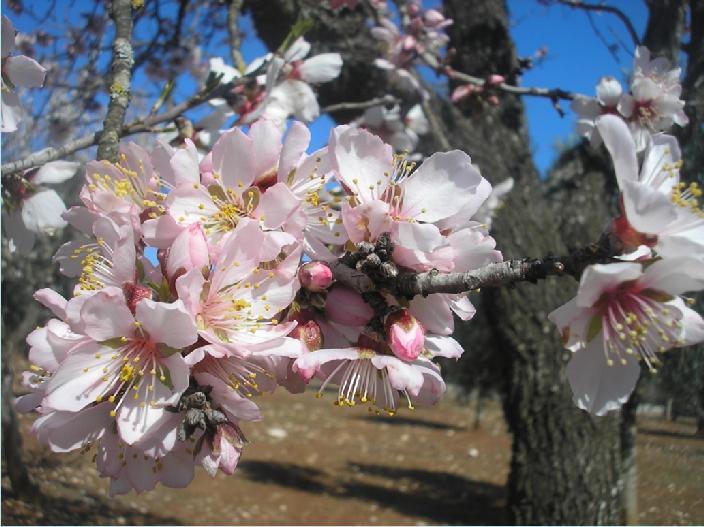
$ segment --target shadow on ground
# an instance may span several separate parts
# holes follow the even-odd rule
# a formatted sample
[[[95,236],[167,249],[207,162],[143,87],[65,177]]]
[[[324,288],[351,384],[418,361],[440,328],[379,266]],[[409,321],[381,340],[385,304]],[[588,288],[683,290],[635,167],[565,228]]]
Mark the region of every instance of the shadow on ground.
[[[699,439],[704,441],[704,437],[695,433],[690,433],[668,430],[660,430],[656,429],[639,427],[638,429],[638,433],[648,435],[660,437],[667,437],[679,439]]]
[[[240,467],[250,479],[315,493],[325,493],[340,498],[356,499],[378,503],[382,507],[392,508],[404,514],[420,516],[430,521],[443,524],[506,524],[508,519],[505,512],[505,489],[497,485],[482,483],[450,473],[425,470],[397,468],[373,464],[348,463],[349,473],[356,474],[351,481],[329,481],[329,477],[324,472],[293,464],[257,461],[242,463]],[[372,484],[369,479],[386,481]]]
[[[404,426],[408,425],[413,426],[419,426],[436,430],[453,430],[458,431],[463,430],[466,428],[450,424],[429,421],[416,418],[405,417],[396,415],[392,417],[388,416],[365,415],[363,416],[359,416],[358,419],[374,423],[382,422],[398,426]]]
[[[59,497],[38,496],[33,503],[27,500],[18,500],[8,485],[3,484],[2,493],[2,525],[162,525],[182,525],[181,521],[175,518],[140,512],[130,508],[117,505],[109,499],[89,494],[72,498],[63,496]]]

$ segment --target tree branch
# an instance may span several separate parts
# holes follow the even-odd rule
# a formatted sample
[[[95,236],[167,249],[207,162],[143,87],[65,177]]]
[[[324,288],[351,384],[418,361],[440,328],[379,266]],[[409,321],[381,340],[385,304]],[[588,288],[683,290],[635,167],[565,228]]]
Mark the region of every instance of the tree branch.
[[[238,25],[239,14],[244,0],[230,0],[228,8],[228,18],[227,23],[231,55],[233,63],[238,70],[242,73],[244,73],[246,69],[246,64],[240,51],[241,43],[241,37]]]
[[[630,35],[631,38],[636,46],[642,45],[637,32],[630,19],[619,9],[613,6],[602,4],[590,4],[580,0],[557,0],[561,4],[570,7],[580,9],[587,11],[597,11],[610,13],[618,17],[622,21]]]
[[[99,134],[97,160],[117,161],[119,146],[120,133],[130,100],[131,71],[134,61],[131,39],[133,26],[131,0],[113,0],[111,15],[115,23],[116,33],[113,45],[112,69],[112,80],[110,88],[110,101],[102,132]]]
[[[210,100],[224,96],[235,87],[249,81],[252,76],[256,76],[265,65],[261,68],[247,76],[234,79],[227,83],[210,88],[206,87],[191,98],[174,107],[169,111],[142,119],[138,119],[127,125],[123,126],[120,132],[120,137],[151,131],[155,125],[173,120],[185,112]],[[49,147],[33,153],[20,160],[3,164],[0,171],[3,177],[62,158],[77,151],[85,149],[98,144],[100,133],[96,132],[70,142],[58,147]]]
[[[531,96],[544,97],[556,101],[561,99],[566,100],[572,100],[576,97],[575,93],[558,88],[524,87],[502,83],[495,85],[491,85],[492,87],[511,94],[523,96]],[[446,73],[449,78],[458,80],[481,87],[485,86],[487,80],[463,73],[450,68],[446,68]]]
[[[583,248],[575,249],[568,255],[561,257],[549,255],[543,258],[524,258],[489,264],[478,269],[465,272],[445,273],[435,270],[419,273],[400,273],[395,277],[381,278],[375,274],[363,272],[348,265],[344,258],[333,267],[334,276],[337,281],[353,288],[362,294],[382,289],[410,298],[416,295],[426,295],[435,293],[458,294],[489,287],[502,287],[518,282],[528,281],[534,283],[549,276],[558,276],[568,274],[579,280],[584,270],[588,265],[607,262],[622,251],[622,246],[611,234],[605,233],[600,240]]]
[[[343,102],[329,105],[321,109],[321,113],[329,113],[346,110],[359,110],[366,109],[381,105],[399,104],[401,100],[390,95],[385,96],[372,99],[367,101],[355,102]]]

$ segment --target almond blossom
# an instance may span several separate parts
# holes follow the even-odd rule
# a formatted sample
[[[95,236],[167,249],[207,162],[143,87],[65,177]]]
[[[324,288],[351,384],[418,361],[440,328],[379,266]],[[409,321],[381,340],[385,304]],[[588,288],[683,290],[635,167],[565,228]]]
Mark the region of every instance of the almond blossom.
[[[28,254],[34,245],[37,234],[49,235],[66,226],[66,222],[61,215],[67,210],[64,202],[57,192],[47,186],[63,183],[74,176],[80,166],[77,162],[55,161],[46,164],[37,169],[32,169],[19,176],[14,176],[3,189],[3,222],[7,236],[11,239],[13,247],[21,254]]]
[[[548,318],[561,330],[563,345],[574,353],[567,367],[567,375],[577,406],[594,414],[601,415],[620,406],[628,399],[640,374],[640,360],[652,369],[659,361],[657,355],[671,348],[689,345],[704,341],[704,319],[688,307],[680,295],[684,292],[704,288],[704,275],[702,265],[693,259],[679,258],[658,261],[647,266],[630,262],[591,265],[583,272],[576,298],[551,313]]]
[[[14,132],[22,119],[24,112],[20,104],[20,99],[14,91],[15,87],[42,87],[47,70],[33,59],[24,55],[10,55],[15,45],[16,31],[10,19],[2,15],[2,48],[1,52],[2,68],[2,94],[0,132]]]
[[[622,193],[622,216],[615,221],[613,230],[626,246],[627,250],[631,251],[643,246],[652,248],[661,257],[693,256],[704,259],[704,215],[699,200],[702,191],[695,183],[688,185],[680,181],[679,171],[682,161],[677,141],[673,137],[665,135],[655,136],[645,153],[640,169],[636,153],[636,146],[626,124],[616,116],[603,116],[597,120],[597,127],[613,160],[617,181]]]
[[[402,118],[400,106],[395,105],[390,109],[380,105],[367,109],[362,116],[354,123],[361,127],[367,129],[392,146],[397,153],[405,152],[409,153],[414,152],[421,136],[428,133],[428,122],[420,105],[414,105]]]

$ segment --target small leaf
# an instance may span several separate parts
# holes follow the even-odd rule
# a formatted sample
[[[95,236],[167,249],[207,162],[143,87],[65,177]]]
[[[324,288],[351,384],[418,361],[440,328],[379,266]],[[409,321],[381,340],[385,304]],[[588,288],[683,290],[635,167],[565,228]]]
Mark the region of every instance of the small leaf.
[[[282,55],[288,50],[295,40],[307,33],[314,25],[314,21],[312,19],[298,18],[294,25],[277,51],[277,54]]]

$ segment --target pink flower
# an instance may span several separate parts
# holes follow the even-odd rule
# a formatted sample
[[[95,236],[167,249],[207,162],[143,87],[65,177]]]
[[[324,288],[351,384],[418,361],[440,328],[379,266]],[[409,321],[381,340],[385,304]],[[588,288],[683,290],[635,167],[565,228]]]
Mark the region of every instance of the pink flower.
[[[346,286],[340,285],[335,285],[327,294],[325,306],[325,313],[328,319],[337,323],[349,326],[362,326],[369,322],[374,314],[373,310],[356,291]]]
[[[429,259],[433,253],[448,244],[439,227],[445,221],[462,214],[466,224],[490,193],[491,187],[465,153],[457,150],[445,153],[435,153],[414,170],[414,164],[393,160],[391,148],[367,131],[341,126],[331,132],[330,149],[339,179],[351,195],[349,203],[343,205],[343,221],[351,241],[358,243],[362,241],[375,241],[382,232],[390,232],[395,246],[394,257],[405,257],[404,263],[413,269],[424,270],[419,258]]]
[[[304,263],[298,270],[298,277],[302,287],[313,292],[321,292],[327,290],[332,284],[334,279],[332,271],[326,263],[317,261]]]
[[[197,337],[195,324],[180,300],[170,304],[144,299],[137,304],[134,317],[128,308],[121,290],[111,287],[102,290],[85,299],[80,310],[80,317],[85,334],[93,339],[74,349],[59,366],[47,385],[47,394],[43,404],[51,410],[76,412],[94,403],[106,400],[114,405],[111,415],[117,417],[117,426],[123,441],[131,444],[151,433],[166,416],[164,408],[177,401],[181,393],[188,385],[188,368],[178,351],[194,343]]]
[[[640,374],[639,358],[651,368],[658,362],[657,354],[674,347],[689,345],[704,341],[704,320],[686,305],[679,295],[689,290],[697,290],[704,287],[704,272],[700,262],[692,259],[679,258],[658,261],[645,268],[636,263],[620,263],[590,266],[583,273],[576,298],[551,313],[549,318],[561,332],[564,345],[575,353],[567,367],[567,375],[577,406],[597,415],[616,409],[627,400]]]
[[[226,474],[231,475],[233,474],[240,456],[241,450],[245,443],[244,436],[237,426],[229,423],[225,423],[217,426],[213,440],[206,440],[207,444],[207,448],[203,451],[204,455],[201,456],[201,463],[203,467],[210,476],[214,477],[219,469]]]
[[[394,355],[402,360],[411,361],[416,360],[423,350],[425,339],[425,330],[415,317],[413,317],[407,309],[400,309],[393,312],[387,316],[385,321],[386,341]]]

